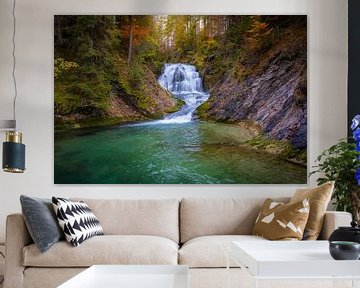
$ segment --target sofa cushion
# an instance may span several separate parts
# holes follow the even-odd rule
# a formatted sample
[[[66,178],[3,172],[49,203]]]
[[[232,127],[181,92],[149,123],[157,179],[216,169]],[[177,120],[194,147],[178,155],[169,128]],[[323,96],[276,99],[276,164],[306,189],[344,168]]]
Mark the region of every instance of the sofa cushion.
[[[38,247],[41,252],[45,252],[53,245],[57,242],[64,238],[64,234],[58,223],[53,207],[51,199],[43,199],[21,195],[20,200],[23,216],[27,227],[30,234],[34,242]]]
[[[262,203],[263,205],[264,198],[258,199],[202,199],[186,198],[181,200],[180,213],[180,220],[181,242],[184,243],[189,240],[196,237],[208,235],[250,235]],[[288,201],[288,198],[276,199],[282,201]]]
[[[87,205],[86,203],[79,201],[71,201],[67,199],[63,198],[56,197],[52,197],[53,206],[60,226],[64,232],[66,240],[74,246],[78,246],[88,239],[95,236],[103,235],[103,230],[98,219],[96,217],[92,211]]]
[[[295,203],[288,203],[286,204],[267,198],[264,203],[260,211],[252,232],[253,235],[262,236],[270,240],[301,240],[303,236],[305,227],[309,216],[309,212],[310,208],[308,198]]]
[[[230,250],[230,246],[232,241],[269,241],[264,238],[259,236],[245,235],[216,235],[214,236],[203,236],[192,239],[185,243],[179,251],[179,264],[184,265],[188,265],[192,267],[200,268],[211,267],[215,268],[226,267],[228,251]],[[239,267],[235,262],[231,260],[229,265],[232,267]]]
[[[161,236],[179,242],[179,199],[142,199],[138,200],[110,199],[90,199],[76,198],[73,200],[84,201],[98,218],[102,226],[105,235],[148,235]]]
[[[308,221],[305,228],[306,236],[304,240],[316,240],[319,236],[323,225],[323,221],[326,210],[331,198],[334,188],[334,181],[330,181],[323,184],[314,188],[302,189],[298,189],[290,200],[290,203],[294,203],[305,199],[309,199],[310,209]]]
[[[23,261],[25,266],[48,267],[86,267],[97,264],[141,264],[145,265],[152,264],[167,264],[176,265],[178,261],[178,244],[171,240],[163,237],[155,236],[127,235],[106,235],[102,236],[96,236],[86,241],[81,245],[75,248],[66,241],[57,242],[51,249],[42,254],[40,252],[34,244],[24,247],[23,254]]]

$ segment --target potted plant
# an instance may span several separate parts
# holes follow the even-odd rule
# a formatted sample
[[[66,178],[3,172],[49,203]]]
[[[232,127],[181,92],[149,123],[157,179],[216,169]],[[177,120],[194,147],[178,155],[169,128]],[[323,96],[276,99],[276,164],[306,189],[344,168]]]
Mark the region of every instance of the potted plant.
[[[334,192],[332,196],[333,202],[337,211],[347,211],[352,213],[353,219],[359,223],[360,217],[360,115],[356,115],[352,121],[351,129],[353,130],[353,139],[348,139],[356,141],[347,141],[347,139],[343,139],[338,143],[323,151],[316,159],[317,165],[313,166],[314,169],[309,176],[316,173],[321,173],[317,181],[319,185],[329,181],[335,181],[335,185]]]

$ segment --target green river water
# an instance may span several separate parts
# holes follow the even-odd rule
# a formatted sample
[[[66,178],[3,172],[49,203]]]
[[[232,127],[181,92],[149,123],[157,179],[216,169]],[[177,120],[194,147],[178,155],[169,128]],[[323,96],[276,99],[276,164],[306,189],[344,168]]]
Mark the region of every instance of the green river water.
[[[277,159],[275,156],[239,146],[243,142],[251,138],[249,132],[244,128],[235,125],[193,121],[187,123],[171,124],[158,123],[154,121],[143,125],[123,125],[105,128],[96,128],[65,131],[59,131],[55,133],[55,173],[54,178],[56,184],[305,184],[307,177],[307,171],[305,167]]]

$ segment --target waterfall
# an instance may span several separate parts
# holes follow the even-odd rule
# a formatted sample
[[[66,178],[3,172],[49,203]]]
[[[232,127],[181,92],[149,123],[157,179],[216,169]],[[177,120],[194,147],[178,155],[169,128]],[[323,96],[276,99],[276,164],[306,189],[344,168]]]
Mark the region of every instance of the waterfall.
[[[210,94],[203,90],[202,80],[194,65],[180,64],[165,64],[161,75],[158,80],[159,84],[165,89],[169,91],[173,96],[185,102],[185,104],[181,107],[179,111],[166,115],[163,120],[156,121],[159,123],[183,123],[190,122],[196,109],[204,102],[208,100]]]

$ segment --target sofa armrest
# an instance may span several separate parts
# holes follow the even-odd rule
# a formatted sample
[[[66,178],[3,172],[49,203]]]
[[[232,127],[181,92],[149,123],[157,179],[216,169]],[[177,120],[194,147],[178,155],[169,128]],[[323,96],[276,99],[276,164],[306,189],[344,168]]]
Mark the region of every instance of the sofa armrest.
[[[5,252],[6,256],[5,265],[5,275],[4,288],[23,288],[23,275],[25,268],[23,265],[23,248],[33,242],[25,224],[22,214],[12,214],[8,216],[6,222],[6,241]]]
[[[324,218],[324,220],[322,230],[320,234],[319,239],[323,240],[327,240],[330,236],[332,232],[336,229],[341,226],[349,226],[351,221],[352,221],[352,216],[351,214],[347,212],[337,211],[326,211]]]

